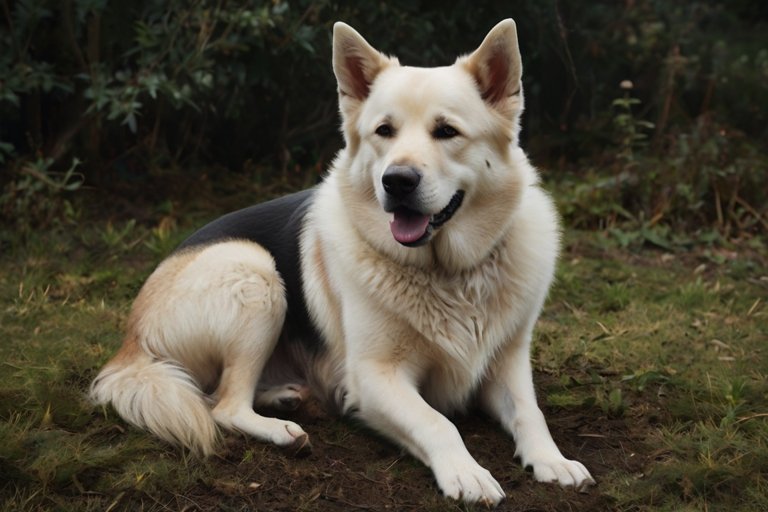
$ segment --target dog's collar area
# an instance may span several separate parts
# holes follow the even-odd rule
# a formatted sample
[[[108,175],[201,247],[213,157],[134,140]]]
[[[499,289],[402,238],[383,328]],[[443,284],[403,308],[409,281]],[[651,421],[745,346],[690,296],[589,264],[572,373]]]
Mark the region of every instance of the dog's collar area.
[[[390,226],[395,240],[402,245],[408,247],[418,247],[428,243],[435,229],[439,228],[451,219],[462,204],[465,193],[462,189],[454,194],[449,202],[443,210],[429,217],[423,215],[404,207],[399,208],[395,210],[395,219]]]

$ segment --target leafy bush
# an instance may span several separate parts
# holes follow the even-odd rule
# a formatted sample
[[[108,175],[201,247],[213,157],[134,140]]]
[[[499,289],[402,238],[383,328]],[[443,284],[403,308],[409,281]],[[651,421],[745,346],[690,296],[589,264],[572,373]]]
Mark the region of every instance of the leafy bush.
[[[619,179],[623,191],[599,207],[649,219],[661,214],[664,222],[697,220],[734,231],[765,225],[765,202],[755,198],[756,190],[766,190],[766,145],[754,142],[768,139],[768,111],[765,84],[768,77],[768,52],[763,45],[768,16],[763,4],[741,0],[724,3],[706,0],[683,3],[644,0],[622,3],[603,1],[585,6],[553,0],[519,2],[512,6],[497,2],[411,0],[343,2],[328,0],[284,0],[233,2],[194,0],[111,2],[104,0],[1,0],[0,35],[0,163],[8,164],[0,179],[4,204],[18,203],[19,182],[32,179],[19,171],[42,161],[50,172],[66,172],[75,157],[88,184],[104,191],[119,185],[121,192],[151,188],[144,200],[152,202],[173,194],[176,187],[159,186],[158,171],[173,173],[173,184],[200,179],[196,169],[220,166],[266,181],[312,182],[340,144],[334,83],[330,66],[331,23],[340,19],[357,26],[374,45],[412,65],[448,64],[456,54],[474,49],[490,26],[507,16],[516,18],[524,57],[527,107],[524,142],[538,163],[567,162],[559,167],[562,179]],[[620,140],[629,127],[645,137],[643,147]],[[634,82],[631,98],[622,98],[616,87],[622,79]],[[623,127],[618,124],[616,97],[627,102]],[[584,224],[613,222],[597,210]],[[672,188],[647,177],[667,178]]]

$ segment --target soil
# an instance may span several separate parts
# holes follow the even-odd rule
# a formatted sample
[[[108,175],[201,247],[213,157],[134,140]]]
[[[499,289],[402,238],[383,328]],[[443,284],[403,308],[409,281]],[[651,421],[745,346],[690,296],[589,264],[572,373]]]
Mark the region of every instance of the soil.
[[[315,403],[307,402],[297,412],[281,416],[299,422],[311,436],[312,450],[307,457],[299,457],[243,438],[231,437],[224,453],[216,463],[220,466],[220,476],[213,481],[204,482],[176,497],[166,507],[176,510],[254,510],[277,511],[316,510],[324,511],[367,510],[421,511],[428,510],[481,510],[483,507],[470,507],[442,497],[429,469],[391,443],[359,424],[325,414]],[[561,450],[567,457],[581,460],[589,469],[599,484],[581,493],[552,484],[537,483],[514,457],[515,443],[492,421],[479,413],[453,418],[469,450],[480,464],[489,469],[505,490],[507,497],[496,510],[513,511],[613,510],[614,499],[602,492],[599,483],[604,474],[621,470],[630,475],[639,475],[647,461],[644,455],[650,451],[644,441],[647,426],[628,417],[610,418],[597,408],[564,413],[561,408],[543,408],[552,434]],[[537,384],[540,389],[547,375],[538,375]]]

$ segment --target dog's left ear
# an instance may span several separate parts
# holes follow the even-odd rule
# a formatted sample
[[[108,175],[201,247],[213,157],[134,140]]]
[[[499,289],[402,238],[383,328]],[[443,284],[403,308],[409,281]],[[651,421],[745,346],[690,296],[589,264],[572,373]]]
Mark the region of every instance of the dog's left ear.
[[[512,19],[506,19],[494,26],[485,38],[478,49],[468,56],[459,59],[459,63],[465,66],[476,81],[482,98],[492,106],[503,113],[509,115],[519,114],[522,107],[522,66],[521,57],[518,45],[516,25]]]

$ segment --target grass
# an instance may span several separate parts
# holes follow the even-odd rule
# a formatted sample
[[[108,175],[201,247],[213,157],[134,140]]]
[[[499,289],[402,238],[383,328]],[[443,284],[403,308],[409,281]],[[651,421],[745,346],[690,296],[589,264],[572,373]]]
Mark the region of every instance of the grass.
[[[715,505],[734,510],[765,510],[768,505],[768,387],[765,373],[768,368],[768,313],[765,303],[768,287],[765,265],[749,259],[748,251],[731,264],[701,266],[699,253],[611,253],[578,255],[561,268],[561,279],[539,331],[543,338],[536,353],[540,368],[566,376],[564,384],[550,393],[549,400],[567,408],[598,407],[607,415],[624,416],[646,435],[649,461],[641,477],[617,473],[608,476],[610,491],[621,505],[673,510],[704,510]],[[584,233],[573,240],[574,245],[584,244]]]
[[[626,250],[603,234],[570,232],[557,281],[538,328],[534,358],[540,395],[555,436],[565,452],[581,458],[595,473],[600,484],[585,495],[531,482],[530,476],[511,460],[515,448],[492,423],[472,417],[456,419],[471,451],[492,470],[511,498],[500,509],[634,510],[768,510],[768,268],[761,240],[728,248],[726,257],[715,247],[696,247],[674,252],[638,247]],[[112,411],[93,408],[84,397],[90,381],[120,342],[121,330],[131,300],[156,262],[186,234],[167,223],[154,227],[126,224],[95,223],[76,233],[40,233],[0,255],[0,510],[343,510],[361,508],[411,510],[467,509],[440,499],[428,470],[358,425],[312,412],[299,418],[313,437],[316,451],[309,459],[295,460],[270,447],[231,434],[222,455],[201,462],[124,424]]]

